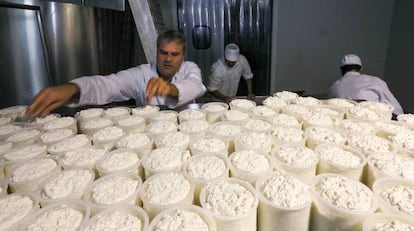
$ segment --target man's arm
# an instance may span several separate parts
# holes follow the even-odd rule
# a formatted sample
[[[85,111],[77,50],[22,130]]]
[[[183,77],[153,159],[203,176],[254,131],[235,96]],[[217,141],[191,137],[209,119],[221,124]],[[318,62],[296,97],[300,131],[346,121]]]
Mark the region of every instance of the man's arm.
[[[246,83],[248,92],[247,97],[248,99],[253,100],[255,99],[255,96],[252,89],[252,78],[248,79],[247,78]]]
[[[48,87],[39,92],[34,98],[33,101],[26,112],[26,115],[35,117],[39,116],[43,116],[49,114],[53,110],[63,105],[76,96],[78,96],[80,91],[79,87],[75,84],[71,83],[60,85],[61,86]]]

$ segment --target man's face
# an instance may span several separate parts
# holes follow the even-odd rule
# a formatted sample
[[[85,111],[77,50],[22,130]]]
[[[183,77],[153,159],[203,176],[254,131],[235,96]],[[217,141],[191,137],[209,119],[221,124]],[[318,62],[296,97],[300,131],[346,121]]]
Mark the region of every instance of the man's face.
[[[157,65],[159,73],[164,80],[170,80],[178,71],[181,65],[184,60],[184,45],[177,43],[174,41],[169,41],[165,40],[161,41],[157,51]]]

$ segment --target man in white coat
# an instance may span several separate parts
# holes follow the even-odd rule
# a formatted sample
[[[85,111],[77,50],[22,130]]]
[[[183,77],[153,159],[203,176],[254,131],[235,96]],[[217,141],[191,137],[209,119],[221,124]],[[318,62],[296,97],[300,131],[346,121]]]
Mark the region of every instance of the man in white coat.
[[[205,93],[206,89],[202,82],[201,73],[199,68],[195,63],[188,61],[184,61],[185,53],[185,40],[183,35],[177,31],[167,31],[159,36],[157,40],[157,64],[144,64],[131,68],[106,76],[86,76],[75,79],[64,85],[49,87],[44,89],[37,94],[26,112],[27,116],[36,116],[45,115],[72,99],[78,100],[70,106],[95,105],[100,105],[112,102],[119,102],[134,99],[137,105],[143,105],[147,104],[156,105],[165,105],[171,108],[174,108],[189,102]]]
[[[357,100],[363,100],[379,102],[390,104],[394,107],[393,113],[397,115],[404,113],[400,104],[388,87],[386,82],[378,77],[369,75],[361,74],[362,64],[361,60],[356,54],[349,54],[342,57],[341,66],[342,77],[337,80],[332,85],[329,90],[329,97],[343,98]]]
[[[247,95],[248,99],[254,100],[255,96],[252,90],[252,82],[253,74],[251,70],[250,66],[246,58],[242,54],[241,56],[239,48],[235,43],[231,43],[226,46],[224,58],[218,60],[212,65],[211,69],[211,73],[209,77],[209,82],[207,87],[210,94],[216,98],[224,101],[229,103],[233,97],[237,94],[239,83],[241,76],[246,80],[246,84],[248,93]]]

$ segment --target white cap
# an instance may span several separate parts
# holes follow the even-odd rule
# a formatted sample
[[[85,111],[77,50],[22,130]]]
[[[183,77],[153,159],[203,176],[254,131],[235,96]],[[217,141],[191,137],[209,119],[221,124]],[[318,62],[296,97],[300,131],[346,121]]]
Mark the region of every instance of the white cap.
[[[226,60],[233,62],[234,62],[238,61],[239,55],[239,48],[236,44],[232,43],[231,43],[227,45],[225,49],[225,56]]]
[[[342,58],[341,63],[341,67],[347,65],[357,65],[362,66],[361,60],[357,55],[353,54],[349,54],[347,55],[346,55]]]

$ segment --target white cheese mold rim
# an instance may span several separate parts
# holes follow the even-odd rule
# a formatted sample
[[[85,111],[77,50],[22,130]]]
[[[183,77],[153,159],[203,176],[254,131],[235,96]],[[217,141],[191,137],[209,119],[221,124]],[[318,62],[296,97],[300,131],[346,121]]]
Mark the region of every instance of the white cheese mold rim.
[[[118,204],[120,205],[115,205],[102,210],[95,214],[87,221],[80,227],[80,230],[97,230],[96,228],[99,224],[99,220],[102,219],[108,220],[108,218],[119,212],[126,216],[133,216],[126,220],[130,222],[126,223],[123,223],[124,227],[117,226],[116,229],[124,228],[128,229],[133,228],[128,225],[132,225],[131,218],[135,220],[135,219],[139,219],[141,224],[141,231],[146,231],[148,227],[149,223],[149,219],[148,215],[145,210],[140,207],[136,205],[128,204]],[[108,222],[113,221],[110,218]],[[125,222],[123,220],[118,222]]]
[[[220,154],[200,154],[191,157],[183,163],[182,170],[188,174],[191,180],[195,182],[195,187],[194,198],[195,204],[199,205],[199,195],[201,190],[209,181],[209,180],[221,178],[229,178],[229,164],[228,157]],[[203,177],[198,177],[194,174],[203,174]],[[223,167],[222,172],[218,172],[214,171],[220,169]],[[220,165],[223,163],[224,167]]]
[[[148,213],[150,219],[153,219],[156,215],[162,211],[167,209],[173,206],[181,204],[193,204],[194,198],[194,194],[195,184],[187,173],[180,171],[169,171],[155,174],[145,180],[140,189],[139,196],[142,201],[144,210]]]
[[[259,177],[256,182],[255,187],[259,195],[258,220],[258,226],[259,230],[268,231],[274,230],[274,226],[281,230],[301,230],[305,231],[309,229],[311,206],[312,201],[308,185],[301,179],[293,174],[276,171]],[[294,200],[295,204],[291,204]]]
[[[148,230],[149,231],[155,231],[160,229],[157,229],[157,225],[164,219],[165,219],[165,216],[168,216],[176,212],[181,210],[191,212],[196,214],[197,218],[201,218],[204,223],[207,227],[209,231],[216,231],[217,229],[215,221],[209,211],[205,209],[195,205],[190,205],[185,204],[181,205],[177,205],[163,211],[156,215],[149,225]]]
[[[39,203],[39,196],[33,193],[21,192],[16,193],[12,193],[7,195],[0,196],[0,204],[2,208],[2,213],[0,213],[0,230],[16,230],[18,223],[29,217],[40,208]],[[25,200],[25,203],[23,203],[18,200]],[[3,205],[4,202],[7,205]],[[20,210],[24,208],[24,211]],[[28,207],[21,208],[25,206]]]
[[[331,173],[325,173],[316,176],[310,185],[310,190],[313,200],[313,204],[311,214],[311,226],[312,230],[334,230],[338,229],[349,230],[360,230],[362,227],[362,223],[365,218],[375,212],[378,207],[378,203],[371,190],[367,186],[360,182],[339,174]],[[343,190],[334,186],[328,186],[329,190],[333,190],[336,194],[328,193],[330,194],[320,192],[321,184],[324,180],[330,178],[334,179],[337,178],[347,182],[350,186],[351,190]],[[336,202],[340,205],[348,206],[349,205],[356,207],[365,207],[358,209],[348,209],[339,207],[322,197],[324,195],[328,196],[336,195]],[[358,195],[364,195],[369,198],[355,197]],[[346,184],[339,184],[342,186],[346,186]],[[359,204],[364,202],[364,206]],[[351,199],[356,201],[347,201]],[[339,202],[344,201],[344,204]],[[344,195],[341,194],[343,191]],[[329,198],[333,200],[334,198]]]
[[[372,188],[374,195],[377,200],[379,204],[379,210],[383,212],[394,213],[392,214],[403,216],[409,218],[412,222],[414,219],[414,181],[395,177],[383,177],[375,181]]]
[[[315,152],[319,157],[319,161],[317,167],[317,174],[328,173],[336,173],[344,175],[356,180],[364,182],[363,173],[366,162],[366,156],[361,152],[351,147],[345,145],[323,144],[315,146]],[[346,153],[349,154],[346,159],[342,156],[340,154]],[[325,155],[322,153],[325,148],[325,152],[332,152]],[[336,152],[335,150],[339,150],[341,152]]]
[[[135,174],[121,173],[112,173],[114,174],[109,174],[96,180],[91,184],[89,188],[85,190],[84,196],[84,200],[88,201],[90,205],[91,209],[92,216],[102,210],[115,205],[124,204],[141,205],[141,201],[138,195],[142,185],[142,180],[139,176]]]
[[[374,229],[378,226],[385,226],[388,224],[396,222],[406,225],[406,226],[410,226],[411,230],[414,226],[414,221],[413,219],[409,217],[403,216],[393,213],[382,212],[378,212],[369,216],[364,220],[363,225],[362,231],[369,231],[376,230],[378,229]],[[386,230],[384,229],[379,229],[382,230]]]
[[[32,214],[28,217],[21,221],[16,228],[19,230],[35,230],[39,229],[46,230],[77,230],[84,222],[88,221],[90,214],[90,209],[86,202],[81,200],[72,199],[68,199],[53,203],[48,205],[37,210]]]
[[[200,201],[201,207],[208,209],[211,212],[219,230],[227,231],[234,230],[256,230],[257,226],[257,210],[259,201],[257,192],[252,185],[245,181],[235,178],[228,178],[226,179],[218,179],[212,180],[208,183],[201,189],[200,196]],[[210,201],[217,205],[224,203],[221,207],[227,205],[228,206],[235,207],[233,206],[239,207],[248,206],[246,211],[242,211],[242,214],[236,215],[226,215],[220,214],[209,209]],[[237,196],[233,197],[237,201],[219,200],[214,200],[217,199],[212,197],[221,196],[214,193],[210,193],[209,188],[219,187],[220,189],[222,184],[224,184],[232,187],[237,186],[234,190],[227,192],[220,191],[223,193],[236,193],[237,191]],[[249,206],[244,199],[246,199],[248,194],[252,200]],[[243,193],[247,196],[242,196]]]
[[[221,120],[221,117],[223,113],[229,109],[229,105],[223,102],[208,102],[210,103],[206,103],[201,106],[201,110],[205,112],[206,114],[206,119],[209,123],[213,123]]]

